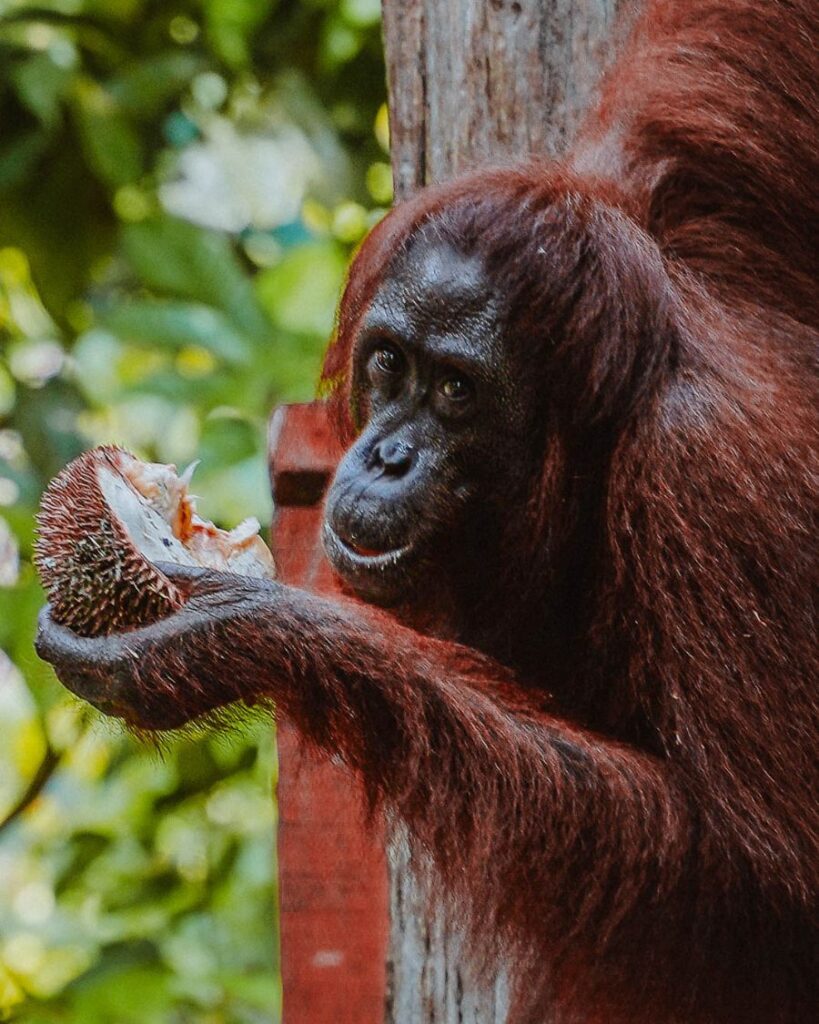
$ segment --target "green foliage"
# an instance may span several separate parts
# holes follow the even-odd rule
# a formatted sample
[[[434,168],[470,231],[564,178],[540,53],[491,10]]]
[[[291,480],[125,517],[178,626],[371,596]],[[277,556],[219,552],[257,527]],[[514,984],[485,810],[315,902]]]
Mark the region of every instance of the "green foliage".
[[[0,1017],[35,1024],[240,1024],[269,1021],[277,1001],[271,728],[262,721],[225,737],[172,740],[159,756],[70,699],[31,648],[42,594],[30,561],[34,513],[47,480],[86,446],[115,440],[148,459],[180,463],[202,458],[196,481],[202,513],[228,527],[249,514],[270,518],[264,437],[266,420],[275,403],[311,397],[350,251],[391,199],[377,0],[39,0],[0,0],[0,878]]]

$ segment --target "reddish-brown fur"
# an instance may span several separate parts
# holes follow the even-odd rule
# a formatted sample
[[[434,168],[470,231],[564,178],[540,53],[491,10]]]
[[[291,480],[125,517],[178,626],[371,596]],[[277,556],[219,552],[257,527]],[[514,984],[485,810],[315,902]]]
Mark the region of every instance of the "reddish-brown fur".
[[[344,437],[352,436],[346,381],[356,325],[393,254],[427,221],[444,237],[483,255],[515,315],[514,336],[568,402],[550,416],[541,476],[507,550],[508,574],[482,580],[508,648],[572,719],[659,758],[672,788],[659,799],[651,765],[624,751],[617,769],[593,739],[584,754],[618,794],[608,803],[589,780],[584,802],[568,796],[546,762],[538,784],[509,772],[508,806],[497,800],[497,781],[487,777],[470,793],[481,858],[468,857],[457,830],[443,828],[463,801],[431,777],[425,798],[441,806],[441,817],[420,830],[441,861],[460,863],[481,907],[538,935],[532,953],[562,964],[557,978],[579,983],[579,1005],[591,1014],[596,976],[621,993],[601,999],[600,1021],[808,1021],[816,1012],[816,933],[809,928],[819,889],[815,596],[816,418],[815,364],[819,321],[819,136],[816,126],[819,6],[811,2],[721,1],[653,4],[572,154],[563,164],[486,172],[426,191],[388,217],[370,236],[354,264],[325,370]],[[563,603],[576,613],[575,635],[539,645],[532,636],[551,631]],[[550,856],[550,827],[581,845],[582,874],[575,859]],[[502,731],[486,730],[487,762],[508,742]],[[653,855],[640,843],[638,822],[652,821]],[[497,848],[513,851],[499,866]]]
[[[350,359],[358,321],[396,253],[421,226],[482,257],[495,290],[507,299],[508,343],[525,353],[543,402],[529,450],[509,454],[532,466],[529,492],[515,497],[499,559],[461,589],[454,580],[451,619],[433,638],[379,611],[274,585],[200,580],[183,611],[148,629],[101,641],[73,639],[45,620],[39,648],[75,690],[144,726],[167,728],[233,700],[273,700],[313,744],[338,754],[364,778],[372,804],[407,826],[418,862],[430,861],[429,885],[453,902],[481,961],[509,965],[515,993],[513,1024],[807,1024],[817,1014],[817,895],[819,884],[815,590],[817,259],[817,20],[816,0],[657,3],[607,86],[601,108],[566,163],[485,172],[423,193],[388,216],[364,244],[353,267],[325,368],[342,434],[351,438]]]

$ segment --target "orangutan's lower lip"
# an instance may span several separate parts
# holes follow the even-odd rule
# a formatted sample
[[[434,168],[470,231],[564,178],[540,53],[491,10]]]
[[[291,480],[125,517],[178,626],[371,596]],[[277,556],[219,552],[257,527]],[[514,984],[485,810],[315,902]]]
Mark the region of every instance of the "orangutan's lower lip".
[[[338,567],[346,567],[358,572],[376,570],[383,572],[400,564],[412,551],[414,545],[410,544],[384,551],[379,551],[345,541],[326,521],[323,529],[325,547],[332,562]]]
[[[364,558],[373,558],[390,553],[387,551],[369,548],[353,543],[347,543],[346,546],[355,554]]]

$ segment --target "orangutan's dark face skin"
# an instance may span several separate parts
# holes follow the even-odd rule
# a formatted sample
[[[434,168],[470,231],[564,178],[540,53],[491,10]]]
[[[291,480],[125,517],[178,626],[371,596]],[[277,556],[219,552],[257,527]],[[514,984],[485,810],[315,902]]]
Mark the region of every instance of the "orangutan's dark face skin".
[[[354,351],[353,396],[364,429],[339,466],[325,505],[324,545],[331,563],[352,590],[368,600],[387,604],[410,593],[420,574],[446,573],[446,541],[471,513],[475,494],[504,494],[503,476],[520,461],[508,458],[526,427],[521,388],[503,337],[499,303],[478,260],[462,254],[443,242],[420,237],[385,278],[363,320]],[[434,571],[430,556],[436,550]]]

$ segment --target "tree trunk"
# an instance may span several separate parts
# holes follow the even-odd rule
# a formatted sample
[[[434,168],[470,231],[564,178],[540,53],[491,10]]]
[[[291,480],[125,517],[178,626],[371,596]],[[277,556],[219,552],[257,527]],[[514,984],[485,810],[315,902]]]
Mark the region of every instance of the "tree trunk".
[[[636,7],[634,0],[382,0],[388,74],[392,161],[396,200],[402,200],[424,185],[438,182],[478,165],[516,161],[530,154],[558,155],[565,151],[594,95],[603,72],[626,34]],[[439,912],[425,905],[407,861],[405,845],[400,837],[393,842],[390,857],[390,948],[386,1024],[502,1024],[507,1013],[503,978],[480,993],[465,970],[457,932]]]
[[[423,185],[443,180],[477,165],[519,159],[529,154],[557,155],[564,152],[595,93],[601,75],[627,31],[636,5],[632,0],[382,0],[388,76],[392,159],[396,200],[401,200]]]

